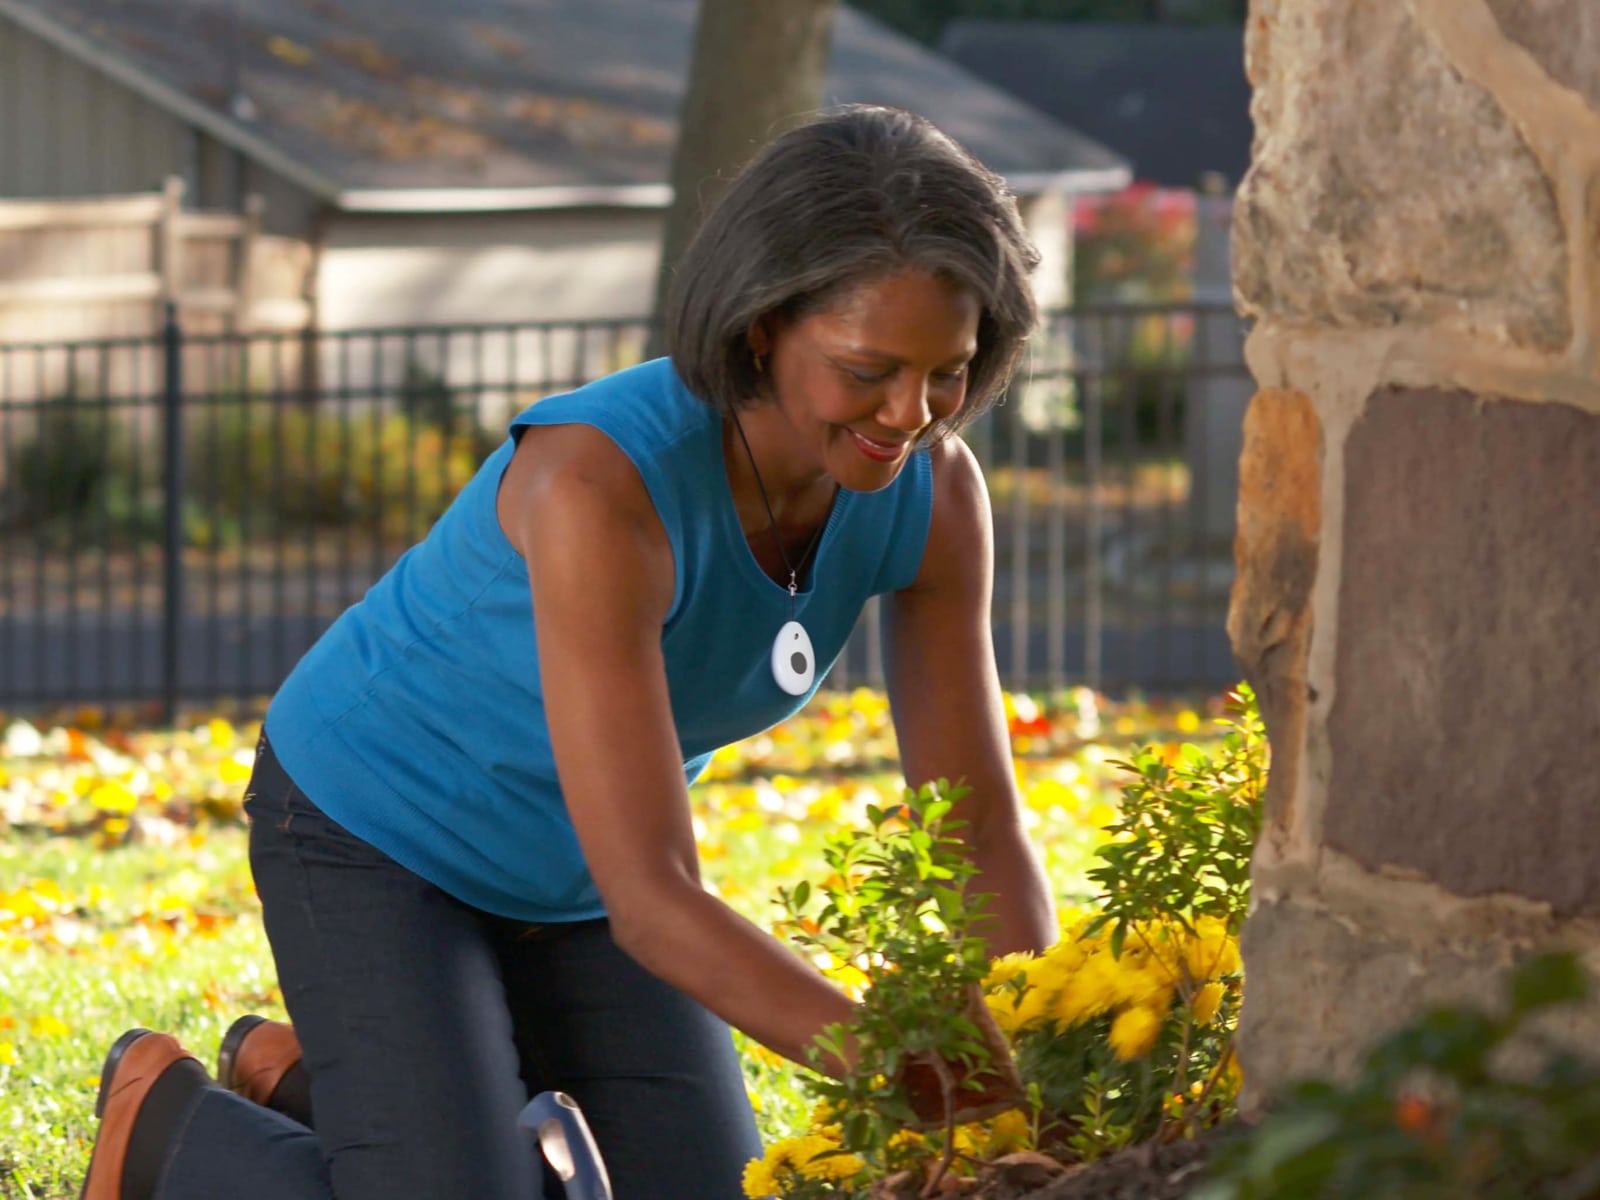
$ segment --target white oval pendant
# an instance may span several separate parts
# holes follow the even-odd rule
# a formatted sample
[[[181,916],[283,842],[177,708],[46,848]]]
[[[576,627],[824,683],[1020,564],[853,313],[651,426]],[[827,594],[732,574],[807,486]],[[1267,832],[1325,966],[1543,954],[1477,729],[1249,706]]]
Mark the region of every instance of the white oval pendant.
[[[816,664],[814,651],[808,634],[798,622],[791,620],[782,627],[773,645],[771,662],[774,678],[782,690],[791,695],[803,695],[810,689],[815,677]]]

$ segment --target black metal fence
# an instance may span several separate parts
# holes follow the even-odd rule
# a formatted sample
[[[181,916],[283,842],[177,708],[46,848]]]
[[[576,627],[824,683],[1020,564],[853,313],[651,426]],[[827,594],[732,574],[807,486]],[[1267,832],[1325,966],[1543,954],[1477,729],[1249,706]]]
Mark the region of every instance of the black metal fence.
[[[270,693],[305,648],[431,524],[523,406],[640,359],[648,328],[640,321],[189,337],[172,321],[158,338],[0,346],[0,707],[29,710],[67,704],[247,702]],[[1052,314],[1009,398],[967,434],[990,479],[996,533],[995,643],[1008,687],[1213,688],[1236,677],[1223,630],[1231,567],[1232,498],[1242,404],[1249,393],[1236,317],[1226,307],[1088,309]],[[870,609],[833,675],[839,685],[879,681],[879,613]]]

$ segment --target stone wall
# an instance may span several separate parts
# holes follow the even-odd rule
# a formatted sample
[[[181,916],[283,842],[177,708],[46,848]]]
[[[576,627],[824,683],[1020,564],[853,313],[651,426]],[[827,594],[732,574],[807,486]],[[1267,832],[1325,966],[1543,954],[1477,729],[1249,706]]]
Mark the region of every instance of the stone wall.
[[[1371,1041],[1419,1005],[1443,999],[1491,999],[1508,965],[1534,946],[1573,945],[1600,969],[1600,5],[1593,0],[1254,0],[1246,40],[1257,142],[1234,216],[1234,284],[1240,309],[1255,322],[1246,353],[1260,389],[1248,414],[1239,495],[1238,575],[1229,622],[1235,650],[1261,695],[1275,756],[1244,949],[1250,984],[1239,1044],[1251,1095],[1260,1098],[1299,1076],[1348,1072]],[[1600,1008],[1567,1022],[1572,1036],[1600,1034]]]

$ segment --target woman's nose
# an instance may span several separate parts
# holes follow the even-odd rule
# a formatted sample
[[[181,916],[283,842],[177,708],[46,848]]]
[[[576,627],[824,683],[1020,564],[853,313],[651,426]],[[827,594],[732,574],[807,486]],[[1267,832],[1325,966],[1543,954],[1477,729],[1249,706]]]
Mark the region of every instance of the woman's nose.
[[[897,382],[879,414],[879,421],[887,427],[909,433],[915,433],[930,424],[932,417],[929,401],[928,379],[919,377],[909,377]]]

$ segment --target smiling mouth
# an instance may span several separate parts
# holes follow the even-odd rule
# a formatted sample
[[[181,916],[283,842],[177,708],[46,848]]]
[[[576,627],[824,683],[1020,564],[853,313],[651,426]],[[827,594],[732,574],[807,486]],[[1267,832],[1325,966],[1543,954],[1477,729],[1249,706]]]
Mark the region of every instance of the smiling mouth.
[[[852,430],[848,430],[857,446],[865,456],[880,462],[890,462],[899,458],[909,443],[905,441],[879,442],[864,436]]]

